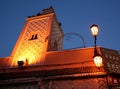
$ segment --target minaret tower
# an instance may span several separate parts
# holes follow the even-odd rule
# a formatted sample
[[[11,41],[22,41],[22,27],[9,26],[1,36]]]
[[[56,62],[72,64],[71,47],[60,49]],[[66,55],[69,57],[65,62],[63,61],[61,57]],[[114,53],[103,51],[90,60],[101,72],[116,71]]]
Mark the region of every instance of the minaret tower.
[[[39,12],[36,16],[29,16],[26,20],[26,22],[19,37],[13,50],[11,55],[12,59],[11,67],[12,66],[18,66],[18,61],[23,61],[24,63],[24,65],[40,65],[38,64],[42,65],[44,64],[45,56],[46,52],[51,51],[58,51],[62,49],[62,39],[63,33],[60,26],[59,22],[57,21],[55,13],[53,8],[51,7],[47,9],[44,9],[41,15]]]

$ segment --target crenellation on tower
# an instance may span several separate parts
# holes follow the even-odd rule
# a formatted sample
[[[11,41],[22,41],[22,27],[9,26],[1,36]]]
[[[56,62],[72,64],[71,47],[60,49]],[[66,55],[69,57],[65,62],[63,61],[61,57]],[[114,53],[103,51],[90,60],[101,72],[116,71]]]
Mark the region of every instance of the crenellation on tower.
[[[55,12],[52,6],[50,6],[50,7],[42,10],[42,14],[41,12],[39,12],[35,15],[29,16],[26,18],[30,18],[38,16],[44,15],[52,13],[56,14],[55,13]]]
[[[52,6],[49,7],[51,8],[43,9],[42,13],[43,12],[42,14],[46,14],[55,13],[55,12]]]

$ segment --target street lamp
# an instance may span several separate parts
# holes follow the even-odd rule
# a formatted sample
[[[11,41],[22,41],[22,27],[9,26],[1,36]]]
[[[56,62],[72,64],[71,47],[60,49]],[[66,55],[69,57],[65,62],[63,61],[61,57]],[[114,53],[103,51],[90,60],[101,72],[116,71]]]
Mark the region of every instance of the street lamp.
[[[94,38],[94,46],[95,46],[94,50],[94,54],[93,59],[96,66],[98,67],[102,66],[102,56],[97,52],[96,43],[98,33],[99,29],[98,30],[98,25],[94,24],[91,26],[90,27],[90,28],[92,35]]]

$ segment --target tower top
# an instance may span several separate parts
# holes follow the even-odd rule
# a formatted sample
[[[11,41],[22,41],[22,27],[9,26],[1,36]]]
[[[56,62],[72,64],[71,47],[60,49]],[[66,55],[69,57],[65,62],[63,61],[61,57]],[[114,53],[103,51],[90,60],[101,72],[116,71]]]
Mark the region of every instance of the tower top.
[[[55,13],[55,12],[52,6],[49,7],[51,8],[43,9],[43,14]]]
[[[35,15],[29,16],[27,17],[29,18],[38,16],[47,14],[54,13],[55,15],[55,12],[52,6],[50,6],[50,7],[42,10],[42,13],[40,13],[40,12]]]

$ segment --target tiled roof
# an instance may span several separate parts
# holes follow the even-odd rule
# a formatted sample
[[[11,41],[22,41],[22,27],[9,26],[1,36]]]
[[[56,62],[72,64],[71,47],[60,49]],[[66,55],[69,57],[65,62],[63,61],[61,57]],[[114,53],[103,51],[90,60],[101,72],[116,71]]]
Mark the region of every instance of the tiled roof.
[[[101,51],[103,57],[103,61],[105,69],[107,73],[115,73],[120,74],[120,56],[118,55],[120,55],[118,51],[110,49],[104,48],[102,48]]]

